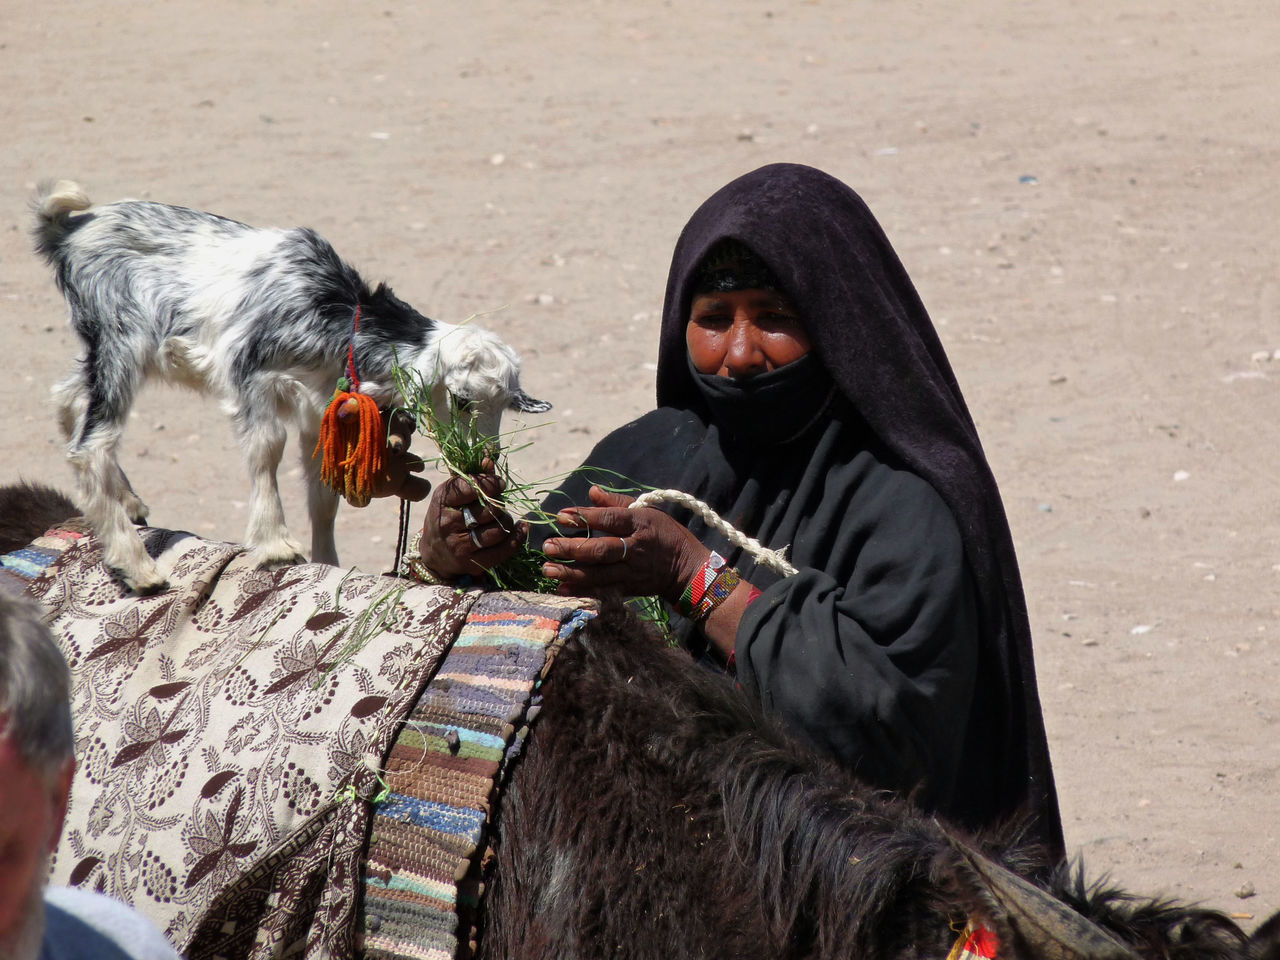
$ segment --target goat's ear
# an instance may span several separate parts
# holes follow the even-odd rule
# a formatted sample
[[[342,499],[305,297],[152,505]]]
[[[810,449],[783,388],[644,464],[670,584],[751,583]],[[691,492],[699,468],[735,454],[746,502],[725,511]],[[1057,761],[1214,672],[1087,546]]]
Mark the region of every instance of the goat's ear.
[[[552,408],[551,403],[533,398],[518,388],[511,398],[508,405],[510,409],[520,412],[529,413],[540,413],[548,411]]]
[[[1009,952],[1010,956],[1030,955],[1045,960],[1138,960],[1137,955],[1110,933],[1087,919],[1051,895],[983,856],[949,833],[947,838],[958,861],[957,879],[985,904],[985,912],[992,913],[1001,939],[1011,937],[1018,942]]]

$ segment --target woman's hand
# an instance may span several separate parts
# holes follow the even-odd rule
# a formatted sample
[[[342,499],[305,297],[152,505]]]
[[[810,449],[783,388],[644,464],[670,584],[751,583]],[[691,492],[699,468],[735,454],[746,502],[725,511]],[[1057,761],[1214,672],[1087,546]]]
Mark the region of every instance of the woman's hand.
[[[543,566],[544,575],[560,581],[560,594],[594,596],[615,592],[627,596],[659,596],[674,603],[711,553],[687,528],[660,510],[652,508],[628,509],[634,498],[607,492],[593,485],[588,493],[593,507],[568,507],[556,516],[558,524],[589,530],[589,537],[549,538],[542,548],[551,560]]]
[[[375,478],[372,493],[373,498],[395,496],[417,503],[426,498],[431,489],[431,482],[424,477],[416,476],[425,469],[425,461],[410,452],[410,443],[414,428],[414,419],[404,410],[394,410],[387,423],[387,447],[384,457],[384,468],[382,474]]]
[[[493,462],[486,460],[479,475],[466,478],[452,477],[438,486],[428,506],[419,549],[423,563],[435,573],[445,577],[482,573],[508,560],[525,541],[528,530],[523,522],[516,522],[499,505],[506,484],[495,474]]]

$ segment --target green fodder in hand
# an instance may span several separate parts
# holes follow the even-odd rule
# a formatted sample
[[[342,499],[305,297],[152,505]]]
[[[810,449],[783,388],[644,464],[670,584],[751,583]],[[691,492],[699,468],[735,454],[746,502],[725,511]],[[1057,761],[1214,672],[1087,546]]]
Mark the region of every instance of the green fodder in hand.
[[[416,429],[431,438],[439,451],[434,463],[442,471],[465,479],[481,475],[487,462],[505,485],[502,501],[496,503],[477,487],[481,500],[495,510],[503,510],[512,517],[524,517],[527,522],[550,524],[553,520],[540,509],[540,500],[549,491],[547,482],[527,483],[512,474],[501,438],[481,435],[474,419],[463,405],[450,396],[450,417],[446,420],[439,416],[432,401],[433,387],[419,372],[396,366],[392,368],[397,388],[405,400],[404,411],[414,418]],[[558,582],[543,575],[542,568],[548,557],[525,542],[511,558],[487,572],[490,579],[499,589],[552,593],[557,592]]]
[[[414,418],[416,430],[431,437],[440,454],[434,461],[439,469],[452,475],[467,478],[479,475],[488,461],[505,486],[502,501],[496,504],[480,490],[481,501],[534,525],[554,526],[555,518],[542,510],[541,503],[557,484],[549,479],[529,484],[521,480],[512,472],[500,438],[479,435],[474,419],[451,398],[449,420],[442,420],[432,402],[433,386],[416,371],[394,366],[393,373],[398,390],[405,399],[405,411]],[[543,575],[542,568],[549,558],[541,551],[525,543],[506,561],[488,572],[489,579],[500,589],[554,594],[558,592],[559,582]],[[674,639],[668,607],[658,597],[636,597],[627,602],[640,618],[650,623],[673,643]],[[614,483],[598,485],[610,492],[634,495],[647,489],[612,471],[592,468],[595,473],[609,473]]]

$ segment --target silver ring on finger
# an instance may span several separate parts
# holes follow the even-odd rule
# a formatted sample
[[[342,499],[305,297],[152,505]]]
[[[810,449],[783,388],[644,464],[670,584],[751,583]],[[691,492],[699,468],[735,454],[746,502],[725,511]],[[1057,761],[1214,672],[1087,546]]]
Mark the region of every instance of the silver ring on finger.
[[[627,555],[628,548],[628,544],[626,538],[620,537],[620,541],[622,545],[623,551],[621,556],[618,562],[624,561]]]
[[[473,531],[479,524],[476,518],[472,512],[469,506],[462,506],[460,509],[466,527],[469,531]],[[473,538],[474,541],[474,533]]]
[[[471,527],[468,531],[471,540],[477,549],[483,549],[483,545],[478,536],[477,529]]]

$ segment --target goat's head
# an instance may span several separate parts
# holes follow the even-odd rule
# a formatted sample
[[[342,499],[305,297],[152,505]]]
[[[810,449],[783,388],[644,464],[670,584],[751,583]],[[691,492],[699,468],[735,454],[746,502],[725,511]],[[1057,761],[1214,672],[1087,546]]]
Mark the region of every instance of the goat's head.
[[[425,382],[433,383],[432,402],[437,418],[443,422],[451,420],[458,410],[465,410],[472,417],[476,435],[498,441],[502,413],[507,409],[527,413],[540,413],[551,409],[550,403],[530,397],[520,386],[520,360],[514,350],[491,331],[470,325],[447,327],[441,323],[434,350],[425,352],[418,361],[430,367],[419,371]]]

